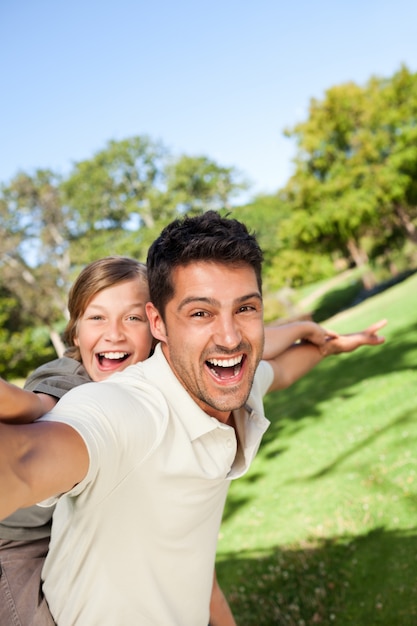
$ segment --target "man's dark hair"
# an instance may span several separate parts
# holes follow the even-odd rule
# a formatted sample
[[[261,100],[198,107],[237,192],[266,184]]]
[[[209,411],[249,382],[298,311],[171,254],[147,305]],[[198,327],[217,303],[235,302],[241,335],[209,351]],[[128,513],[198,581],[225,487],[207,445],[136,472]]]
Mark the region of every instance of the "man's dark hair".
[[[229,265],[249,265],[254,269],[259,289],[262,290],[262,280],[261,275],[263,255],[255,236],[249,233],[247,227],[238,220],[220,216],[216,211],[209,211],[201,215],[176,219],[164,228],[159,236],[148,250],[147,265],[150,299],[163,317],[166,305],[174,294],[174,286],[172,282],[172,271],[179,266],[184,266],[197,261],[212,261]]]

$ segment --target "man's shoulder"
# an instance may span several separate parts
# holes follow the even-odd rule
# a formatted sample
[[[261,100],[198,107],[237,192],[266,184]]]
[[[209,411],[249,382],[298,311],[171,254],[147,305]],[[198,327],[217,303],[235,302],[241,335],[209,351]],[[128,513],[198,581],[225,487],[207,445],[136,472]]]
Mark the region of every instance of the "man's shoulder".
[[[138,363],[128,367],[120,372],[116,372],[105,379],[98,382],[94,382],[90,381],[83,385],[73,389],[68,394],[66,402],[70,404],[74,403],[74,399],[79,403],[87,402],[91,408],[94,404],[105,411],[111,407],[114,409],[118,406],[123,407],[131,400],[138,402],[146,402],[148,398],[159,398],[164,396],[159,391],[153,380],[150,380],[143,370],[142,363]]]
[[[269,388],[273,381],[274,373],[273,369],[270,363],[264,360],[261,360],[256,371],[253,385],[262,396],[266,394]]]

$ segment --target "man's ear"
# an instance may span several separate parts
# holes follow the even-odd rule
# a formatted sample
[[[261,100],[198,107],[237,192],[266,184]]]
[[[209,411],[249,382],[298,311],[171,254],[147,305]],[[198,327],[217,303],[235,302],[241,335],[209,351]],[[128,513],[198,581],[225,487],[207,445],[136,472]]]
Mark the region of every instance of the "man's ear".
[[[151,301],[146,304],[146,312],[149,322],[152,335],[158,340],[162,342],[166,343],[167,335],[166,328],[161,316],[159,312],[155,307]]]

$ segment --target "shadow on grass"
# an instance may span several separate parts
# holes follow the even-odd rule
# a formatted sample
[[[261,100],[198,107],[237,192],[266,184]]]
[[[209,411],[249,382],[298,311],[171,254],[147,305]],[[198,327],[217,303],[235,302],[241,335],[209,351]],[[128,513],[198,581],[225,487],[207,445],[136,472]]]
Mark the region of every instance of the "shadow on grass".
[[[362,450],[366,450],[370,446],[380,437],[392,430],[400,427],[404,427],[410,423],[415,422],[415,412],[408,412],[382,427],[367,437],[363,438],[358,444],[353,446],[338,456],[335,460],[323,467],[318,471],[301,480],[314,480],[325,476],[338,469],[338,467],[348,459]]]
[[[311,315],[314,322],[321,323],[336,314],[353,306],[356,298],[358,298],[363,289],[362,282],[359,280],[355,280],[348,284],[338,288],[331,290],[324,295],[316,305]]]
[[[360,277],[353,280],[341,287],[335,289],[331,289],[322,296],[317,303],[312,314],[313,321],[320,323],[340,312],[356,306],[367,299],[385,291],[411,277],[417,272],[417,269],[413,268],[405,271],[389,279],[377,284],[374,288],[370,289],[364,288]]]
[[[308,545],[283,550],[276,548],[262,554],[244,554],[223,556],[216,566],[219,579],[232,607],[238,624],[242,626],[313,626],[317,624],[328,626],[335,624],[341,626],[415,626],[417,622],[417,528],[407,531],[390,531],[378,527],[366,535],[353,537],[349,536],[316,541]]]

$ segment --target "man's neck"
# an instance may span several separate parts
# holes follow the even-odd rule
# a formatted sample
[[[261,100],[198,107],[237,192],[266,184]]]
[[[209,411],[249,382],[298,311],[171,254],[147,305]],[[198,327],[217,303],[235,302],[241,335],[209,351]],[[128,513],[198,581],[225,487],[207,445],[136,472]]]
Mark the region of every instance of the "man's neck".
[[[234,412],[232,411],[229,416],[226,422],[225,423],[229,426],[233,427],[236,431],[235,417],[234,419]]]

